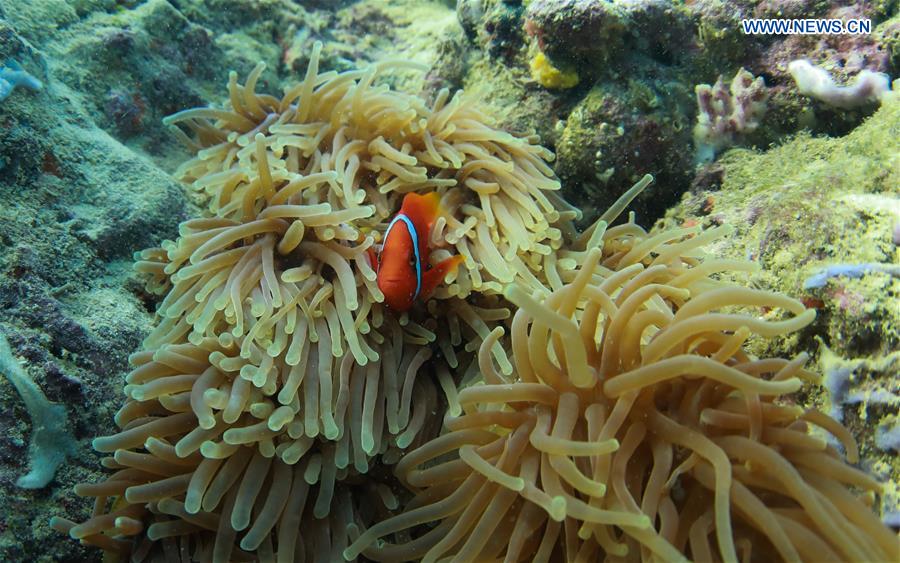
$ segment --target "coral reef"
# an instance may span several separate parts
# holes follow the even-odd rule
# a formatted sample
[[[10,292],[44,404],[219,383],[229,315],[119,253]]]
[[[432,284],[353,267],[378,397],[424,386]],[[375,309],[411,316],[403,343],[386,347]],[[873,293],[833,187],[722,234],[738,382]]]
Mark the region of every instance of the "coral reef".
[[[720,72],[726,68],[745,67],[756,75],[765,76],[767,84],[771,89],[768,114],[761,127],[766,133],[765,145],[801,129],[833,135],[845,134],[874,111],[874,105],[849,112],[798,96],[789,68],[791,61],[805,59],[824,69],[840,83],[850,83],[863,71],[896,75],[898,68],[892,45],[900,25],[896,6],[881,2],[842,3],[809,1],[750,1],[722,2],[718,0],[703,0],[692,4],[692,9],[699,19],[698,27],[703,51],[702,64],[710,72]],[[832,20],[867,19],[872,23],[873,33],[839,34],[748,35],[742,32],[741,19],[752,18],[823,18]]]
[[[559,156],[554,169],[561,176],[568,199],[597,213],[615,200],[615,186],[631,183],[648,171],[672,189],[636,204],[638,212],[655,217],[676,201],[668,195],[689,190],[694,159],[686,158],[695,142],[689,130],[698,117],[697,106],[689,98],[695,85],[712,83],[718,75],[733,76],[742,68],[767,82],[768,110],[751,136],[739,142],[765,147],[801,130],[837,135],[846,134],[875,109],[867,106],[848,112],[799,95],[787,67],[791,61],[805,57],[835,76],[839,82],[849,82],[863,70],[897,75],[896,41],[900,20],[892,3],[771,2],[703,0],[681,4],[655,0],[598,2],[573,0],[544,0],[525,3],[481,0],[458,2],[456,11],[465,34],[447,39],[448,48],[438,52],[438,65],[446,68],[461,60],[460,50],[471,63],[462,71],[454,70],[454,83],[472,91],[485,91],[486,101],[501,113],[501,125],[517,131],[538,130],[544,143]],[[854,35],[755,35],[742,32],[741,19],[752,18],[871,18],[874,33]],[[533,65],[546,70],[555,69],[580,80],[576,86],[559,89],[561,74],[530,71]],[[701,162],[719,155],[704,149]],[[519,30],[509,29],[518,20]]]
[[[529,3],[525,15],[524,29],[536,41],[537,47],[554,59],[576,65],[591,76],[597,76],[603,67],[614,64],[630,51],[638,52],[653,59],[671,62],[683,56],[683,40],[692,34],[692,24],[684,7],[661,0],[647,0],[607,2],[597,2],[578,0],[536,0]]]
[[[571,111],[561,124],[555,146],[557,157],[555,168],[564,186],[579,186],[566,191],[566,197],[594,217],[603,209],[613,203],[618,193],[611,186],[627,185],[636,181],[648,170],[656,171],[654,175],[661,184],[677,185],[689,182],[692,164],[691,119],[684,108],[690,99],[688,91],[673,84],[664,70],[652,82],[648,83],[637,78],[617,86],[595,86]],[[663,211],[671,192],[665,189],[663,194],[642,194],[634,208],[643,216],[655,216]]]
[[[615,56],[622,47],[623,36],[626,32],[623,10],[623,3],[609,2],[595,2],[580,0],[534,0],[527,5],[525,30],[536,39],[540,49],[556,60],[574,63],[589,61],[606,60]]]
[[[691,128],[695,110],[690,100],[693,81],[686,86],[682,38],[692,32],[688,11],[664,2],[589,2],[567,1],[529,2],[523,11],[518,2],[459,2],[456,9],[466,36],[452,40],[468,46],[470,63],[459,81],[469,91],[480,94],[500,118],[500,124],[512,131],[537,131],[546,145],[559,155],[554,169],[569,189],[566,198],[597,214],[616,199],[614,186],[632,184],[648,171],[674,190],[689,184]],[[660,215],[669,201],[668,192],[637,202],[639,212]],[[458,57],[458,49],[447,50],[448,56]],[[438,67],[443,66],[444,54],[439,52]]]
[[[599,2],[491,0],[362,0],[331,2],[320,0],[0,0],[0,62],[17,61],[43,84],[39,93],[18,87],[0,105],[0,314],[11,351],[50,400],[65,409],[77,446],[46,488],[31,491],[15,485],[28,468],[31,427],[26,407],[13,386],[0,377],[0,503],[11,508],[0,521],[0,561],[98,563],[102,553],[49,528],[50,515],[91,515],[89,500],[70,495],[74,483],[95,483],[118,468],[114,453],[99,466],[90,438],[113,434],[129,357],[153,328],[160,293],[173,290],[168,273],[151,292],[133,272],[131,254],[136,248],[158,247],[163,238],[184,240],[176,226],[188,217],[210,217],[210,190],[186,189],[168,176],[193,150],[173,141],[161,117],[186,108],[219,101],[229,68],[246,77],[263,60],[256,90],[280,94],[303,76],[315,41],[322,40],[321,73],[357,69],[357,61],[412,60],[419,64],[379,75],[383,84],[433,100],[442,88],[464,89],[498,122],[493,126],[526,138],[535,133],[560,157],[547,165],[562,179],[562,193],[591,219],[617,199],[619,189],[651,171],[664,188],[642,193],[632,206],[643,223],[659,216],[686,191],[691,191],[664,223],[669,227],[733,225],[737,230],[712,242],[709,251],[725,258],[758,260],[766,267],[750,274],[751,285],[794,295],[819,313],[815,322],[793,334],[766,339],[750,335],[747,352],[763,357],[813,356],[829,390],[807,387],[784,400],[833,412],[860,442],[861,468],[886,484],[876,504],[885,523],[900,528],[900,468],[895,450],[897,411],[897,277],[871,270],[858,277],[832,276],[820,287],[803,288],[804,283],[832,265],[895,265],[900,239],[895,148],[896,114],[888,102],[843,110],[800,94],[788,70],[789,62],[805,58],[844,85],[866,70],[897,77],[900,63],[900,19],[895,2],[744,1],[698,0],[686,3],[651,0]],[[315,519],[327,459],[334,443],[319,433],[302,470],[273,457],[265,477],[292,475],[277,489],[264,482],[257,503],[271,514],[282,502],[306,506],[303,537],[338,561],[347,535],[333,524],[356,515],[361,530],[395,514],[407,501],[389,467],[399,454],[364,456],[369,471],[360,477],[351,463],[334,485],[335,519]],[[469,296],[475,313],[491,315],[476,332],[461,320],[459,348],[439,345],[453,324],[429,324],[430,314],[442,318],[454,297],[448,293],[405,319],[436,334],[430,356],[398,368],[398,380],[416,372],[411,394],[437,406],[434,417],[415,422],[416,406],[409,411],[412,432],[402,432],[405,448],[414,448],[435,432],[446,402],[452,417],[462,416],[450,379],[478,379],[477,347],[516,308],[496,292],[506,283],[491,274]],[[766,79],[769,111],[744,146],[778,145],[800,130],[845,138],[830,140],[800,135],[795,141],[762,154],[732,150],[694,176],[691,128],[697,117],[693,88],[742,69]],[[741,33],[741,17],[872,18],[873,34],[821,36],[754,36]],[[172,499],[153,504],[143,525],[168,534],[188,529],[187,512]],[[210,532],[140,542],[134,556],[175,557],[172,548],[202,548]],[[547,65],[580,80],[570,88],[548,89],[530,71],[539,54]],[[259,478],[264,461],[240,457],[221,461],[240,489],[239,462]],[[496,336],[500,377],[508,377],[514,367],[507,336]],[[259,177],[250,138],[240,161],[251,177]],[[257,423],[273,414],[258,406],[245,417]],[[153,441],[154,452],[173,462],[172,450]],[[448,350],[456,354],[457,368],[440,368]],[[119,524],[133,534],[137,523],[129,512]],[[379,225],[365,236],[379,237],[380,215],[358,220]],[[580,41],[589,28],[609,39]],[[472,280],[467,270],[443,289]],[[534,261],[523,260],[526,268],[543,283]],[[301,266],[282,262],[276,248],[273,257],[278,268]],[[565,269],[555,290],[573,280]],[[155,262],[167,251],[155,251],[142,266]],[[399,440],[384,424],[384,441]],[[773,321],[778,312],[763,309],[762,317]],[[459,251],[453,247],[438,249],[438,257]],[[150,393],[140,382],[129,393]],[[118,457],[135,464],[134,450]],[[265,537],[256,553],[268,554]],[[312,225],[303,236],[320,236]]]
[[[525,34],[522,25],[524,7],[522,2],[502,0],[460,0],[456,5],[456,16],[467,38],[479,46],[490,58],[511,63],[516,60],[519,51],[523,43]]]

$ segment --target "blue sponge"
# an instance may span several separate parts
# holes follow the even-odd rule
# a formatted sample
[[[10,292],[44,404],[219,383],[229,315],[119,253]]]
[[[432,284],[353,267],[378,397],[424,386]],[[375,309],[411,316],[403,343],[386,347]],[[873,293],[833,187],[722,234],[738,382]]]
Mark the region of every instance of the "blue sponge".
[[[0,68],[0,102],[7,98],[17,86],[22,86],[35,91],[42,89],[42,83],[37,78],[25,71],[17,61],[10,59]]]
[[[4,335],[0,332],[0,370],[14,386],[22,398],[33,424],[33,429],[29,448],[30,472],[17,480],[17,485],[23,488],[37,489],[46,486],[53,478],[57,469],[73,451],[76,443],[70,432],[65,408],[61,405],[50,402],[35,382],[31,379],[12,354],[11,349]]]

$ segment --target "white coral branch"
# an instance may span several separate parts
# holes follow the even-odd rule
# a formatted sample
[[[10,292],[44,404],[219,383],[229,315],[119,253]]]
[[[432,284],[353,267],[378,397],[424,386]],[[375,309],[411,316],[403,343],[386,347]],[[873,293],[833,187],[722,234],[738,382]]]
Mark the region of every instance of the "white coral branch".
[[[827,71],[811,64],[808,60],[801,59],[789,62],[788,69],[795,81],[799,92],[804,95],[812,97],[832,106],[844,109],[851,109],[861,106],[876,103],[890,90],[890,79],[886,74],[863,69],[857,76],[853,84],[845,86],[838,86]]]

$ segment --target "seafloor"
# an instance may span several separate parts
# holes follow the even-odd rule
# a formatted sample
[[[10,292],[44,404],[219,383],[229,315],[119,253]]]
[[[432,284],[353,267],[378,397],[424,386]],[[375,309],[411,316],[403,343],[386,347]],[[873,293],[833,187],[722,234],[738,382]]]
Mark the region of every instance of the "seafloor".
[[[132,253],[176,236],[178,222],[197,214],[193,196],[169,175],[188,154],[163,126],[160,119],[181,109],[223,102],[229,69],[245,77],[260,60],[267,63],[258,90],[277,92],[301,79],[313,42],[323,41],[321,69],[338,71],[389,58],[413,59],[432,70],[395,76],[393,87],[430,96],[441,87],[462,88],[485,103],[501,126],[515,132],[536,131],[557,156],[554,166],[567,198],[594,215],[646,172],[657,180],[632,206],[644,226],[733,225],[734,231],[712,249],[719,256],[753,259],[763,267],[748,283],[796,296],[818,311],[816,322],[787,339],[753,343],[753,352],[789,357],[807,351],[825,385],[807,388],[793,400],[820,407],[843,421],[861,444],[861,467],[888,485],[879,511],[889,525],[900,527],[900,181],[900,101],[889,95],[848,110],[799,94],[786,68],[790,60],[808,58],[844,83],[864,70],[900,75],[900,24],[897,1],[850,2],[774,1],[616,2],[463,0],[454,1],[394,0],[0,0],[0,73],[19,67],[42,83],[40,90],[23,83],[0,99],[0,327],[14,355],[50,400],[64,406],[73,443],[61,445],[69,455],[49,484],[36,490],[17,487],[17,479],[27,472],[32,421],[11,382],[0,377],[0,562],[101,561],[102,554],[49,529],[51,515],[86,516],[88,504],[71,493],[74,483],[96,481],[103,472],[90,439],[113,431],[128,358],[151,328],[156,301],[132,270]],[[695,85],[731,79],[741,67],[766,81],[768,109],[758,122],[716,143],[713,160],[697,158]],[[768,17],[865,17],[874,23],[870,35],[826,37],[745,36],[737,29],[741,14]],[[600,5],[618,5],[615,16],[595,13]],[[842,265],[833,275],[816,284],[817,273]]]

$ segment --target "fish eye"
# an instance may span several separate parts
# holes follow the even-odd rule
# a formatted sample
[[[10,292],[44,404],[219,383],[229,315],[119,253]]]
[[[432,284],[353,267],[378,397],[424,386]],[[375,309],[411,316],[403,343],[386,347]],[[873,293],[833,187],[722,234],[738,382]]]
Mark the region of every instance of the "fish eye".
[[[415,259],[412,255],[409,259],[409,263],[408,261],[410,267],[415,267],[416,263]]]

